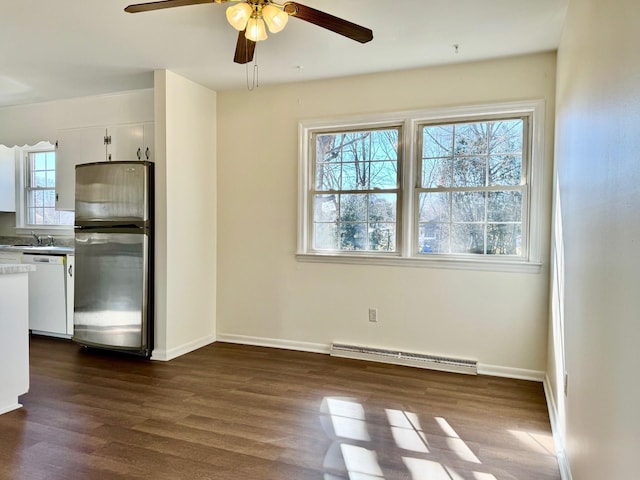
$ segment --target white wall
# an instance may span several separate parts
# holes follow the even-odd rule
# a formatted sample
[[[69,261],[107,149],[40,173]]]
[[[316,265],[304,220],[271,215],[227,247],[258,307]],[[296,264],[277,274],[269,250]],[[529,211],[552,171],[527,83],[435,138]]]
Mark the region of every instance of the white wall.
[[[215,341],[216,323],[216,253],[217,249],[216,158],[216,93],[164,69],[155,73],[155,94],[156,114],[155,125],[157,180],[156,244],[156,344],[153,354],[154,359],[169,359]]]
[[[261,88],[251,91],[218,92],[218,166],[219,170],[218,223],[219,255],[218,264],[218,338],[224,340],[297,343],[306,342],[311,349],[337,341],[478,359],[483,364],[530,371],[545,371],[546,362],[549,232],[555,74],[555,53],[550,53],[485,62]],[[297,125],[301,119],[519,100],[543,98],[546,102],[546,137],[543,215],[545,219],[543,254],[545,261],[541,274],[487,272],[423,268],[302,263],[295,261],[297,194]],[[368,323],[367,308],[378,307],[379,324]]]
[[[558,234],[555,240],[559,261],[553,277],[558,278],[557,299],[552,305],[553,317],[549,372],[562,371],[563,353],[561,333],[564,333],[564,352],[569,381],[567,398],[563,398],[561,378],[553,378],[555,403],[560,405],[559,418],[566,418],[566,427],[562,426],[573,478],[583,480],[637,478],[637,450],[640,443],[640,382],[638,375],[640,360],[640,294],[640,214],[640,57],[637,52],[640,41],[640,3],[636,0],[571,0],[564,32],[558,53],[556,174],[560,194],[556,197]]]

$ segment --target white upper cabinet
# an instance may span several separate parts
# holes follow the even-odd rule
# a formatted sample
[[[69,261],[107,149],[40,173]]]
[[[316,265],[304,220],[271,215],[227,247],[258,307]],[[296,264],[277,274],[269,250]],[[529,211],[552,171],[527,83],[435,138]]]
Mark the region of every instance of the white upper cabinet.
[[[15,149],[0,145],[0,212],[15,212],[16,208],[15,199],[15,184],[16,180],[15,169]]]
[[[58,131],[56,162],[56,210],[75,210],[75,166],[79,164],[107,161],[129,161],[146,160],[153,161],[153,147],[154,137],[153,122],[148,123],[115,125],[106,127],[91,127],[62,130]]]
[[[154,162],[154,125],[153,121],[148,123],[143,124],[143,137],[144,141],[143,160],[150,161]]]
[[[74,203],[75,193],[75,165],[81,162],[83,155],[81,129],[72,129],[58,131],[58,138],[56,142],[56,210],[73,210],[75,207]]]

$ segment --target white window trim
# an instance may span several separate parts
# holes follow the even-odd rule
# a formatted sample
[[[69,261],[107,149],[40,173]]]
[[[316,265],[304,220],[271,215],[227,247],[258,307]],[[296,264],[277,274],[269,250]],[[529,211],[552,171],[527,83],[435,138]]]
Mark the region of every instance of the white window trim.
[[[26,189],[27,181],[27,163],[29,153],[55,150],[55,145],[45,141],[42,141],[33,146],[28,146],[17,149],[16,158],[16,224],[15,233],[18,235],[29,235],[32,231],[44,235],[57,235],[68,236],[74,234],[74,228],[70,225],[30,225],[26,224],[26,206],[27,202],[26,197],[27,193]]]
[[[542,264],[542,214],[541,210],[544,164],[544,128],[545,100],[527,100],[513,102],[439,108],[425,110],[301,121],[298,128],[299,138],[298,165],[298,233],[296,260],[310,262],[463,269],[531,273],[540,273]],[[457,121],[470,117],[483,116],[531,115],[529,126],[530,132],[531,154],[526,176],[529,189],[528,221],[524,228],[528,229],[528,250],[526,258],[508,258],[496,256],[471,257],[450,255],[433,257],[412,255],[414,221],[415,160],[418,146],[415,131],[419,124],[431,121]],[[324,130],[363,128],[375,128],[403,124],[404,157],[400,159],[402,176],[401,187],[403,202],[400,207],[402,211],[400,241],[396,255],[346,252],[318,252],[310,250],[310,234],[309,187],[312,183],[309,158],[312,134]]]

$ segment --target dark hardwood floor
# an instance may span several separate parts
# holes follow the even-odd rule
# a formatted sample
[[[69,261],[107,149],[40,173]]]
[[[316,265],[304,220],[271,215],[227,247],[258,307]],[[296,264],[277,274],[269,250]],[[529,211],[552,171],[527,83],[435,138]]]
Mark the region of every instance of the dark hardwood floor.
[[[471,376],[335,358],[324,355],[217,343],[164,364],[111,353],[84,349],[66,340],[31,337],[31,391],[21,398],[24,408],[0,416],[0,479],[37,480],[103,479],[390,480],[543,480],[560,478],[541,383],[482,376]]]

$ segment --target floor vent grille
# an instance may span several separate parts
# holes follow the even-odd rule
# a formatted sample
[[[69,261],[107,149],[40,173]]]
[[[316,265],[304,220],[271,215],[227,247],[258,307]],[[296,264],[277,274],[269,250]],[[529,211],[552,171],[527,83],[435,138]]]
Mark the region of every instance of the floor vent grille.
[[[452,372],[477,375],[477,362],[473,360],[461,359],[408,352],[378,348],[351,345],[336,343],[331,344],[331,356],[376,361],[386,363]]]

